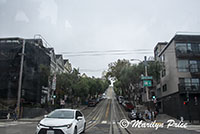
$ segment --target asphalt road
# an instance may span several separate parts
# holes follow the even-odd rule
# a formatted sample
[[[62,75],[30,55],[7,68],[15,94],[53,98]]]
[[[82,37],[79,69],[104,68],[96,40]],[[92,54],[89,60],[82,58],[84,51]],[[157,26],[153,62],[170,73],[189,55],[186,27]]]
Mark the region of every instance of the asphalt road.
[[[190,130],[181,128],[168,128],[170,129],[164,128],[160,128],[156,130],[152,128],[134,128],[130,126],[129,127],[125,129],[120,127],[119,122],[123,119],[128,119],[127,115],[129,114],[127,113],[121,105],[119,105],[115,98],[112,88],[107,89],[107,99],[106,99],[102,101],[95,107],[89,107],[85,109],[82,111],[85,116],[87,123],[86,130],[85,134],[181,134],[199,134],[200,132],[200,127],[194,127],[196,128]],[[14,122],[0,122],[0,134],[35,134],[35,133],[37,122],[32,122],[16,121]]]

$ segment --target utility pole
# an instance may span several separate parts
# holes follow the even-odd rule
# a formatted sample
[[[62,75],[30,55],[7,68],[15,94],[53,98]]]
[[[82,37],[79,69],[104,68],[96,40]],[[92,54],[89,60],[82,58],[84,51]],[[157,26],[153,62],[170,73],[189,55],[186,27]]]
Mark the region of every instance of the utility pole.
[[[144,56],[144,60],[145,72],[145,76],[148,76],[147,67],[147,58],[148,57]],[[149,91],[147,85],[145,88],[146,92],[146,97],[148,103],[149,101]]]
[[[145,73],[145,76],[148,76],[147,61],[147,57],[145,56],[144,56],[144,63],[145,71],[144,69]],[[147,86],[145,86],[146,95],[146,99],[148,103],[149,101],[149,90]],[[138,61],[143,62],[141,60],[137,59],[131,59],[131,61],[137,60]]]
[[[21,92],[22,88],[21,90],[22,84],[22,79],[23,69],[24,57],[25,53],[24,55],[25,47],[25,40],[23,40],[22,47],[22,53],[20,53],[21,57],[20,70],[19,79],[18,88],[18,92],[17,107],[17,116],[19,119],[20,113],[20,108],[21,96]]]

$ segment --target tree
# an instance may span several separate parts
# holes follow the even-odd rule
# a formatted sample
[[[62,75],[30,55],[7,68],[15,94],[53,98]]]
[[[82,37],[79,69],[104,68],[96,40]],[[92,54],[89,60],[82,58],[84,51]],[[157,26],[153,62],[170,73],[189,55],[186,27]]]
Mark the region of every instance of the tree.
[[[140,91],[139,90],[138,86],[141,81],[141,77],[142,73],[144,76],[144,66],[143,62],[136,64],[131,65],[128,60],[117,60],[117,62],[111,63],[108,65],[109,67],[107,75],[108,79],[109,77],[114,78],[115,82],[114,83],[114,89],[117,94],[125,96],[126,94],[130,99],[130,94],[132,93],[136,94]],[[160,72],[161,66],[160,68],[159,62],[153,61],[147,61],[148,65],[148,72],[149,76],[153,76],[154,80],[158,81],[159,80]]]
[[[82,103],[86,101],[88,96],[93,97],[96,95],[101,94],[107,89],[110,83],[111,82],[107,80],[103,80],[99,78],[89,77],[81,77],[78,69],[72,69],[74,70],[70,73],[57,74],[57,78],[56,91],[57,98],[56,99],[57,103],[59,103],[60,99],[63,99],[65,94],[66,95],[69,96],[70,100],[71,100],[72,104],[76,101],[78,97],[81,99]]]

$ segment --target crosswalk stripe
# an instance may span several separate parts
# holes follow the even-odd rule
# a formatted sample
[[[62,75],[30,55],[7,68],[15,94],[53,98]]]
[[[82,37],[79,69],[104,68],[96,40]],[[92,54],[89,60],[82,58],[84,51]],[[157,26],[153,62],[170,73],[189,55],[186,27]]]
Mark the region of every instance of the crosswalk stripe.
[[[195,130],[196,132],[200,132],[200,130]]]
[[[1,122],[0,125],[0,127],[15,126],[18,125],[29,124],[33,122]]]
[[[101,124],[107,124],[107,121],[102,121]]]

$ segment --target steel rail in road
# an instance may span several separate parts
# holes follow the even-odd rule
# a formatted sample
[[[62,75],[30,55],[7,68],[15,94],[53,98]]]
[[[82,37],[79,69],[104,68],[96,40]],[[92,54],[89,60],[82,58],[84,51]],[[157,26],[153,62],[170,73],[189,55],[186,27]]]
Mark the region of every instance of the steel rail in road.
[[[90,124],[86,126],[86,130],[89,130],[94,127],[99,123],[100,123],[100,119],[102,118],[103,114],[104,107],[103,109],[104,104],[108,101],[106,100],[102,102],[101,106],[98,107],[98,111],[96,107],[96,111],[91,119],[87,121],[87,122]],[[89,123],[90,122],[92,123]]]
[[[126,118],[126,117],[123,111],[118,103],[116,103],[116,104],[118,108],[121,112],[124,118],[125,120]],[[124,128],[125,131],[129,134],[131,134],[130,130],[127,129],[129,128]],[[118,123],[116,123],[117,124],[117,128],[118,128],[120,132],[121,130],[121,129]],[[117,101],[116,100],[116,102],[117,102]],[[119,118],[118,117],[118,119],[119,119]]]

